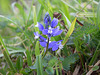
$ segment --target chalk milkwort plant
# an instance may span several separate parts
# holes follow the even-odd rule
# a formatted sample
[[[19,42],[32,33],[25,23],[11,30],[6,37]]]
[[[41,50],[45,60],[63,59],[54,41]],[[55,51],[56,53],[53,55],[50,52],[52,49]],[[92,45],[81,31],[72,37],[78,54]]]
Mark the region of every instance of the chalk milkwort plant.
[[[23,74],[27,75],[28,74],[32,75],[34,71],[37,75],[41,75],[45,74],[46,75],[50,74],[52,75],[56,73],[58,75],[59,72],[62,75],[63,68],[65,71],[66,69],[69,70],[71,62],[72,63],[74,62],[70,60],[69,59],[73,59],[74,57],[75,56],[71,57],[67,57],[69,58],[67,59],[62,58],[64,57],[59,58],[59,56],[57,54],[59,54],[62,48],[63,50],[64,46],[66,43],[69,37],[72,33],[73,32],[76,20],[76,17],[75,19],[72,23],[72,24],[69,29],[67,33],[63,39],[62,41],[61,39],[56,41],[54,37],[59,36],[62,32],[63,34],[63,29],[62,31],[58,25],[57,27],[57,25],[59,21],[57,18],[53,18],[53,20],[51,20],[51,18],[48,12],[45,14],[44,21],[44,25],[45,23],[44,27],[41,23],[38,22],[34,27],[34,28],[38,28],[39,30],[40,31],[34,30],[37,32],[34,32],[35,37],[33,38],[38,39],[36,42],[35,51],[35,55],[36,59],[33,60],[32,58],[31,51],[29,51],[26,47],[26,53],[25,51],[26,57],[27,58],[24,62],[22,56],[18,56],[16,63],[16,65],[13,64],[9,56],[9,53],[3,41],[1,35],[0,38],[0,43],[2,44],[2,48],[5,48],[1,50],[3,51],[2,52],[10,68],[9,73],[10,75],[14,75],[16,73]],[[5,75],[6,74],[3,69],[1,73]],[[55,52],[57,56],[55,56],[55,54],[54,55],[52,54],[53,52],[54,54]],[[12,22],[11,20],[7,19],[8,20]],[[68,60],[68,62],[65,61]],[[25,68],[22,67],[26,66],[25,67]],[[25,32],[24,34],[26,35]],[[23,64],[26,63],[28,64]],[[68,63],[67,65],[65,64]],[[51,52],[52,52],[51,54],[50,52]],[[39,46],[40,45],[42,46]],[[43,52],[40,52],[41,51]],[[7,71],[8,73],[8,70]]]
[[[48,12],[45,14],[45,17],[44,17],[44,24],[45,24],[45,27],[41,23],[37,23],[37,25],[35,27],[38,27],[39,29],[42,32],[42,34],[47,36],[47,38],[45,38],[39,34],[38,34],[38,32],[34,32],[34,35],[35,35],[35,39],[38,39],[39,38],[40,45],[46,48],[46,51],[47,51],[47,49],[49,49],[52,48],[52,51],[56,51],[59,48],[61,49],[63,48],[63,45],[61,43],[62,40],[59,40],[59,41],[50,41],[51,37],[52,37],[59,35],[62,33],[62,30],[59,29],[59,26],[56,25],[58,24],[58,19],[55,18],[51,21],[51,17],[50,17]],[[57,26],[57,27],[56,26]],[[56,28],[55,28],[56,27]]]
[[[39,61],[37,58],[39,58],[41,62],[42,60],[43,58],[43,61],[47,61],[45,60],[49,59],[51,60],[48,60],[48,66],[43,66],[46,67],[45,71],[49,74],[54,74],[53,66],[54,67],[55,65],[56,69],[56,73],[58,74],[58,65],[59,63],[60,74],[62,74],[62,68],[63,70],[62,65],[62,63],[61,63],[63,59],[62,58],[59,62],[59,59],[55,58],[57,57],[53,55],[53,58],[52,59],[48,57],[48,54],[46,57],[47,52],[49,52],[51,50],[57,54],[59,55],[60,52],[63,47],[66,43],[68,39],[69,35],[70,36],[74,29],[75,21],[76,23],[76,17],[75,19],[72,23],[71,27],[70,27],[68,32],[67,33],[67,34],[64,39],[65,40],[59,40],[55,41],[54,39],[54,37],[52,41],[52,37],[58,36],[59,35],[64,31],[60,30],[60,28],[61,27],[57,26],[58,22],[59,22],[57,18],[54,17],[52,21],[51,18],[48,12],[45,14],[44,21],[44,25],[45,23],[44,27],[41,23],[38,22],[35,26],[35,28],[38,28],[39,29],[39,33],[38,31],[36,32],[34,32],[35,37],[33,38],[38,39],[36,45],[36,47],[40,46],[39,45],[38,43],[40,43],[41,46],[44,47],[44,51],[40,54],[39,48],[38,48],[35,49],[36,56],[36,63],[32,66],[29,68],[33,69],[31,68],[34,67],[35,64],[39,67],[39,64],[44,65],[43,64],[42,62],[39,63]],[[43,68],[40,67],[40,71],[38,67],[37,72],[37,74],[40,75],[41,73],[41,75],[43,74],[42,70],[43,72]],[[70,64],[70,62],[67,67],[69,68]],[[43,55],[41,59],[41,57],[41,54]],[[42,33],[42,35],[38,34],[41,33]],[[63,62],[64,65],[66,62]]]

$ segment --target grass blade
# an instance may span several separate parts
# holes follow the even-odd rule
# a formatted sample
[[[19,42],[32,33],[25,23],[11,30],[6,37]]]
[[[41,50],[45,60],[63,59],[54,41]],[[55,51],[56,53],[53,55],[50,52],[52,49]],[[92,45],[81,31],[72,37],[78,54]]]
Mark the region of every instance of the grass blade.
[[[26,50],[27,60],[28,66],[31,66],[32,64],[31,54],[30,54],[29,50]]]
[[[36,63],[37,71],[37,75],[43,75],[43,70],[42,63],[42,59],[41,55],[37,55],[36,58]]]
[[[35,51],[35,55],[40,55],[39,45],[39,41],[36,42]]]
[[[99,2],[97,10],[97,23],[99,27],[100,30],[100,2]]]
[[[23,60],[22,56],[18,56],[16,64],[17,69],[20,70],[23,68]]]
[[[71,23],[64,13],[61,11],[60,11],[64,16],[67,22],[68,25],[68,29],[71,25]]]
[[[79,11],[77,9],[72,6],[68,3],[63,0],[60,0],[71,8],[76,11]]]
[[[7,50],[6,46],[5,46],[1,36],[0,37],[0,42],[2,45],[4,49],[2,49],[2,52],[5,58],[5,59],[10,67],[15,74],[16,72],[16,70],[9,56],[9,54]]]
[[[33,14],[34,26],[37,25],[37,19],[35,6],[33,6]],[[38,32],[39,34],[39,30],[38,27],[35,27],[35,32]]]
[[[72,33],[74,29],[76,20],[76,18],[75,18],[70,27],[62,43],[64,46],[68,40],[68,39]]]

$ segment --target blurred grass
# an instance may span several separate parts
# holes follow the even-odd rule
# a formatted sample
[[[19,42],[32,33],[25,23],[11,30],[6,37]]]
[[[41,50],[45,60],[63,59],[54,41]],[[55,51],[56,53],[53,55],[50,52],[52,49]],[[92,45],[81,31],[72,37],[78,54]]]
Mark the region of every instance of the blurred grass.
[[[0,14],[7,14],[8,15],[12,13],[11,10],[11,8],[10,3],[11,5],[10,0],[0,0]]]

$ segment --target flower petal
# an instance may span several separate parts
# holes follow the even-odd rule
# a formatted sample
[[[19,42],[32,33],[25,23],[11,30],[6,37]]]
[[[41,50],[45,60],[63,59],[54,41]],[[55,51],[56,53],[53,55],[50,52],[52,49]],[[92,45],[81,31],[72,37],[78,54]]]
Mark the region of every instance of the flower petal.
[[[52,22],[51,23],[51,27],[54,28],[58,23],[58,19],[54,18]]]
[[[38,39],[40,35],[39,36],[38,32],[34,32],[35,38],[36,39]]]
[[[56,42],[58,43],[62,41],[64,40],[60,40],[58,41]]]
[[[58,44],[52,47],[52,51],[56,51],[58,49],[59,45]]]
[[[38,41],[42,42],[46,42],[47,39],[41,36],[39,38],[41,39]]]
[[[38,23],[38,27],[41,32],[44,28],[42,24],[40,23]]]
[[[40,42],[40,44],[42,47],[46,47],[46,42]]]
[[[56,36],[62,33],[62,30],[60,30],[57,32],[52,36]]]
[[[56,43],[56,41],[53,41],[49,43],[49,47],[47,48],[52,48]]]
[[[56,36],[62,33],[62,30],[59,30],[59,27],[56,28],[52,30],[52,36]]]
[[[45,35],[49,34],[48,33],[48,29],[45,29],[41,32]]]

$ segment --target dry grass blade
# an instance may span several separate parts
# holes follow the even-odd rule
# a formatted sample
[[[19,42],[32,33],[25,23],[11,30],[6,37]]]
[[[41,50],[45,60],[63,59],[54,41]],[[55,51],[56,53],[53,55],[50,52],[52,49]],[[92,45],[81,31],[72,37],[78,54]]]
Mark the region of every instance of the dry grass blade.
[[[73,73],[73,75],[78,75],[80,68],[80,67],[81,66],[77,65]]]

